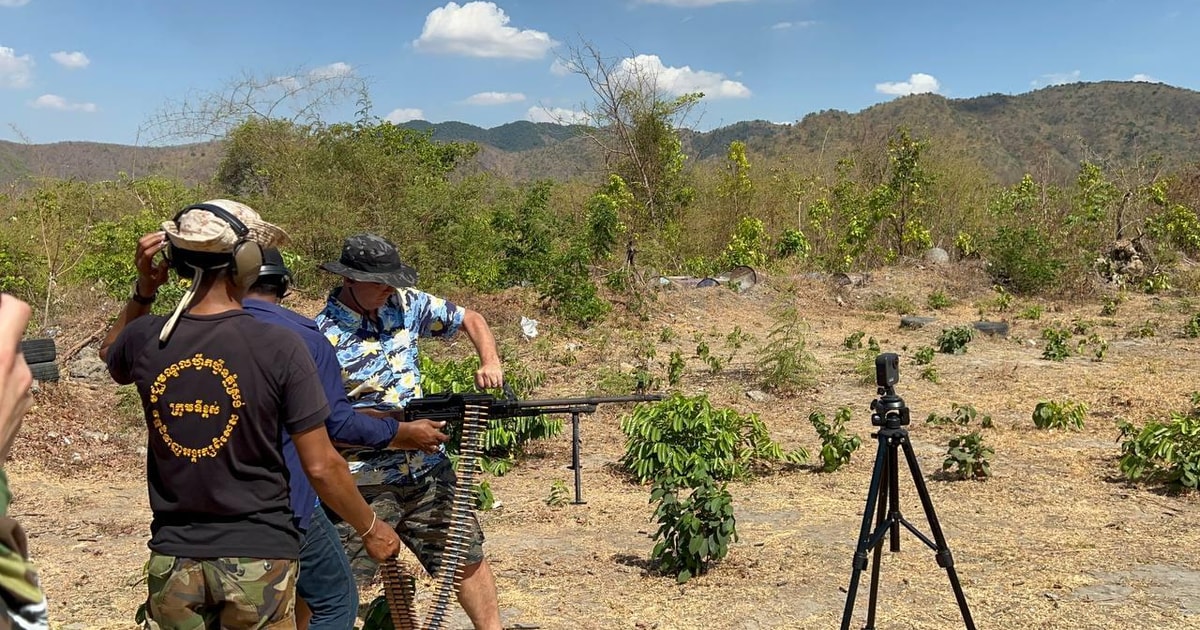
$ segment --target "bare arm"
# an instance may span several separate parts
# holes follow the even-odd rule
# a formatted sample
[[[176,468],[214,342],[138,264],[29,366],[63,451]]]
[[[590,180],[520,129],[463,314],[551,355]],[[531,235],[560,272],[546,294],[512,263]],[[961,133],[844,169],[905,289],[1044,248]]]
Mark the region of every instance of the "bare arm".
[[[32,405],[30,390],[32,383],[32,374],[20,351],[20,342],[31,314],[31,309],[26,303],[10,295],[0,295],[0,465],[7,461],[9,451],[22,423],[22,418]]]
[[[476,373],[476,385],[480,388],[497,388],[503,385],[503,371],[497,349],[495,339],[484,317],[480,313],[467,308],[463,320],[462,328],[474,346],[479,357],[481,366]]]
[[[140,297],[151,298],[156,294],[158,289],[168,279],[169,267],[165,260],[155,263],[152,258],[168,244],[164,232],[154,232],[143,236],[139,239],[134,261],[138,271],[138,278],[135,290]],[[151,304],[142,304],[131,297],[103,340],[99,348],[99,355],[102,360],[107,360],[108,351],[123,329],[132,321],[151,312]]]
[[[321,500],[351,525],[363,540],[364,546],[370,556],[378,562],[395,556],[399,549],[399,540],[394,530],[389,524],[379,522],[375,514],[359,492],[345,462],[333,447],[323,424],[308,431],[291,436],[305,472]]]

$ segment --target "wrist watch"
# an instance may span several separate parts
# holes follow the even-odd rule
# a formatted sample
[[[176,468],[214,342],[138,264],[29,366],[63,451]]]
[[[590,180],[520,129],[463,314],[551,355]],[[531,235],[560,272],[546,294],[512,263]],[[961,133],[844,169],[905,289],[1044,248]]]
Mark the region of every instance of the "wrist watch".
[[[157,290],[151,295],[147,297],[140,295],[137,282],[135,279],[132,289],[130,299],[142,305],[152,305],[157,297]]]

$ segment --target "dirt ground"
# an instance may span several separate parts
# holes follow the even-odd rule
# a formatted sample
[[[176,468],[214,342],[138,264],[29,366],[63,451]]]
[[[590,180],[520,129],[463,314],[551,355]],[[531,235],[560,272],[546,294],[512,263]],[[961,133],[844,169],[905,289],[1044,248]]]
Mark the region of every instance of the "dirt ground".
[[[690,357],[682,388],[689,396],[706,391],[715,404],[761,415],[784,448],[803,446],[819,460],[820,441],[806,417],[816,409],[830,415],[841,405],[854,410],[850,428],[865,441],[848,466],[828,475],[803,466],[732,484],[739,540],[709,573],[680,586],[648,563],[654,528],[648,488],[630,484],[615,466],[624,449],[618,420],[629,409],[610,405],[583,421],[583,505],[548,506],[546,500],[556,480],[571,487],[570,432],[531,446],[528,458],[508,475],[490,480],[501,507],[481,515],[507,626],[524,628],[832,628],[840,623],[877,442],[871,438],[868,404],[876,393],[841,340],[859,330],[902,357],[899,393],[912,410],[911,437],[975,621],[979,628],[1200,628],[1200,501],[1122,482],[1117,471],[1119,418],[1140,422],[1188,407],[1196,341],[1180,334],[1199,306],[1184,296],[1131,296],[1112,317],[1101,316],[1099,299],[1019,300],[1003,313],[990,306],[996,296],[982,275],[968,267],[908,267],[873,274],[863,285],[843,287],[817,276],[772,277],[740,295],[724,288],[663,290],[650,305],[648,319],[624,318],[585,332],[570,332],[537,310],[535,299],[525,294],[473,297],[466,303],[487,315],[508,355],[547,375],[536,397],[584,395],[608,372],[636,363],[635,348],[654,346],[655,373],[665,376],[667,356],[677,348]],[[107,382],[72,379],[45,386],[14,450],[8,472],[16,495],[11,512],[28,528],[57,629],[130,628],[145,587],[140,581],[150,518],[143,477],[145,429],[133,417],[128,398]],[[962,628],[947,576],[921,541],[904,532],[900,554],[884,553],[877,628]],[[755,401],[745,394],[759,388],[750,369],[773,324],[771,306],[794,299],[811,327],[808,340],[821,368],[818,386],[791,396]],[[957,481],[940,474],[948,440],[958,431],[924,423],[930,411],[946,415],[957,401],[992,417],[996,427],[982,431],[995,452],[988,481]],[[987,318],[1012,324],[1008,338],[976,337],[963,355],[936,354],[939,383],[922,380],[911,356],[946,328],[979,320],[981,307]],[[1041,359],[1043,327],[1082,321],[1110,344],[1101,362],[1077,355],[1059,363]],[[1030,419],[1035,404],[1048,399],[1084,402],[1089,410],[1083,431],[1037,430]],[[726,355],[725,336],[737,326],[752,337],[715,376],[694,355],[697,338]],[[889,306],[906,300],[939,321],[921,330],[901,329]],[[905,516],[921,531],[929,531],[910,478],[901,477],[900,492]],[[522,339],[518,323],[522,314],[543,320],[536,341]],[[924,305],[933,290],[953,297],[953,306],[934,312]],[[865,574],[852,627],[862,627],[869,595]],[[103,321],[102,316],[65,332],[62,347]],[[1045,309],[1039,321],[1015,318],[1035,303]],[[434,353],[465,353],[466,341]],[[460,612],[451,627],[468,627]]]

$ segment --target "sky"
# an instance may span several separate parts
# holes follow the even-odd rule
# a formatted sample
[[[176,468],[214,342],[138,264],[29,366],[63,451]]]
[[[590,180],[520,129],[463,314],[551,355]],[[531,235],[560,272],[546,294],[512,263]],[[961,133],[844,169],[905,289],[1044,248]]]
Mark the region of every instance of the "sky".
[[[592,101],[588,82],[562,61],[584,41],[621,67],[652,72],[666,94],[705,93],[694,126],[707,130],[747,119],[791,123],[812,112],[833,109],[854,112],[911,93],[933,92],[950,98],[1022,93],[1052,85],[1082,81],[1155,81],[1200,91],[1200,0],[1060,0],[985,2],[914,0],[509,0],[454,2],[414,0],[207,0],[203,3],[162,0],[0,0],[0,139],[41,143],[72,140],[135,144],[151,143],[147,124],[172,103],[195,103],[248,76],[263,86],[259,94],[351,76],[367,80],[374,115],[391,120],[461,121],[489,128],[516,120],[575,121]],[[327,121],[353,120],[355,103],[346,101],[324,112]]]

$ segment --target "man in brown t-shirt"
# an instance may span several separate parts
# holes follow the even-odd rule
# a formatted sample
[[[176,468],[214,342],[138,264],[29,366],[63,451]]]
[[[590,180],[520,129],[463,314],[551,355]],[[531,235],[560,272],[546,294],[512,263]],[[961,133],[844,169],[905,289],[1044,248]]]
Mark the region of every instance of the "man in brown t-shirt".
[[[308,349],[294,332],[260,322],[243,310],[240,303],[261,262],[261,248],[278,245],[285,235],[245,205],[224,199],[187,207],[162,229],[139,239],[136,257],[138,280],[128,303],[101,346],[100,354],[117,384],[136,383],[148,426],[147,474],[152,512],[147,614],[162,630],[205,628],[294,628],[294,585],[297,572],[298,537],[289,503],[289,480],[281,443],[284,430],[292,437],[303,467],[323,502],[354,526],[375,559],[394,557],[400,543],[392,528],[376,526],[378,520],[357,491],[346,464],[331,444],[323,424],[330,413]],[[167,279],[170,267],[192,279],[192,286],[170,318],[148,315],[158,289]],[[154,256],[167,247],[171,260],[154,263]]]

